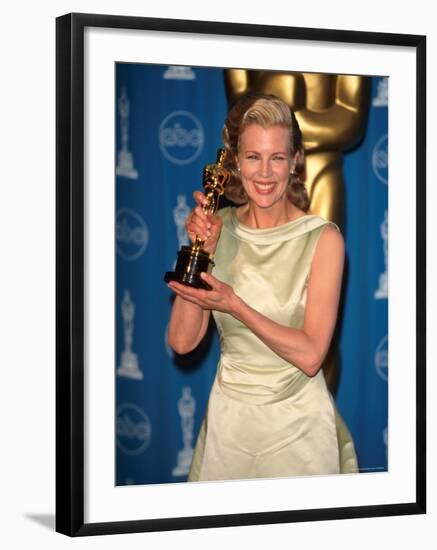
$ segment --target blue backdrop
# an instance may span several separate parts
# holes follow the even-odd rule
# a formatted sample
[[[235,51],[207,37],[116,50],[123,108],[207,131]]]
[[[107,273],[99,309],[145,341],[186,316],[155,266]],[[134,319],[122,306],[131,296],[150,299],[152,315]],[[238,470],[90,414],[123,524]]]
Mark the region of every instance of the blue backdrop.
[[[219,355],[218,339],[213,326],[199,348],[187,356],[175,356],[168,346],[166,336],[173,294],[163,281],[164,272],[172,270],[180,246],[188,243],[183,221],[194,205],[193,190],[200,189],[203,165],[215,161],[217,148],[221,146],[221,132],[227,109],[222,69],[218,69],[129,64],[117,64],[116,69],[116,269],[115,310],[116,328],[116,485],[178,482],[186,480],[193,449],[205,410]],[[387,275],[386,271],[387,225],[387,78],[372,78],[372,98],[366,135],[360,147],[344,156],[346,218],[344,230],[347,252],[347,273],[340,335],[341,375],[336,396],[337,404],[354,437],[361,471],[387,470]]]

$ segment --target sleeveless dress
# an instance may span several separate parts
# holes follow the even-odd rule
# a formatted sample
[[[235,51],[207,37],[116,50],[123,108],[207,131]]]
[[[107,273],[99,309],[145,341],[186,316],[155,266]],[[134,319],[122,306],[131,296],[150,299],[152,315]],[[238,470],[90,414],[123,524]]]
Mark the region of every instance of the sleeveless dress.
[[[229,314],[214,311],[213,315],[220,335],[221,355],[193,456],[188,481],[245,479],[359,472],[351,436],[335,405],[327,387],[322,369],[313,377],[309,377],[296,367],[278,356],[242,323]],[[323,229],[329,222],[318,216],[307,215],[277,227],[262,229],[253,229],[239,223],[234,207],[228,207],[217,212],[224,222],[215,257],[214,277],[232,286],[237,295],[256,310],[277,323],[295,328],[303,327],[306,298],[306,290],[312,259],[318,239]]]

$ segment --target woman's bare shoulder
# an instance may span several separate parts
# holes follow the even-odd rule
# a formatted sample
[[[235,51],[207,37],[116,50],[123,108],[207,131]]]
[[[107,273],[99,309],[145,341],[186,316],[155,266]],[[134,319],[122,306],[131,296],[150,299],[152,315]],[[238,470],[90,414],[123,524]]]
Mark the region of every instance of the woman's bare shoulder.
[[[336,224],[332,223],[327,223],[322,229],[319,239],[318,243],[317,250],[336,250],[340,251],[344,250],[344,240],[341,232]]]
[[[345,251],[345,246],[343,237],[336,224],[328,223],[323,227],[316,246],[312,263],[312,272],[317,271],[322,273],[332,269],[336,270],[336,265],[339,269],[341,267],[344,261]]]

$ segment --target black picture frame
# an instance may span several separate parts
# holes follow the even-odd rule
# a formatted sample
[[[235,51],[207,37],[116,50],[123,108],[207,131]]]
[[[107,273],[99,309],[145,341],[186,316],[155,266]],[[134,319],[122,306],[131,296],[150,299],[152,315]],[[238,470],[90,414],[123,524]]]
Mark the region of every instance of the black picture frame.
[[[426,242],[426,176],[426,36],[244,24],[73,13],[56,18],[56,302],[56,531],[71,536],[78,536],[265,524],[417,514],[426,513]],[[201,516],[90,523],[84,523],[84,240],[84,31],[85,27],[101,27],[111,29],[155,30],[169,32],[336,42],[347,44],[372,44],[413,48],[416,58],[416,317],[416,501],[382,505]]]

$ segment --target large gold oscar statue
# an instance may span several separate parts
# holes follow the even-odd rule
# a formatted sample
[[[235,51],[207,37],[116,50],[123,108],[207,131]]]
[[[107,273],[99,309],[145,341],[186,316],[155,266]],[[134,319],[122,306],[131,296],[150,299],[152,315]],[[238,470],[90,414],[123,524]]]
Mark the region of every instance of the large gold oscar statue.
[[[248,92],[270,93],[279,97],[293,108],[303,134],[306,160],[305,169],[305,183],[310,197],[310,213],[316,214],[334,222],[342,228],[344,219],[344,195],[342,169],[342,156],[344,151],[352,148],[361,138],[366,125],[370,85],[370,79],[364,76],[281,72],[259,70],[227,69],[225,73],[225,83],[228,102],[231,103],[240,96]],[[338,360],[336,339],[334,336],[330,350],[323,366],[326,379],[331,391],[335,391],[338,375]]]

